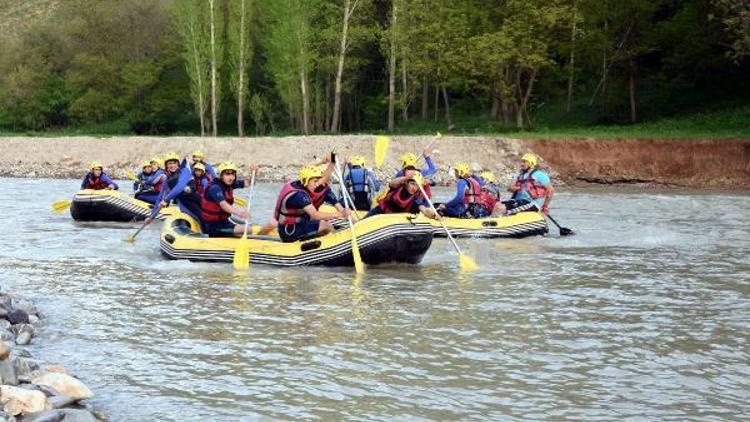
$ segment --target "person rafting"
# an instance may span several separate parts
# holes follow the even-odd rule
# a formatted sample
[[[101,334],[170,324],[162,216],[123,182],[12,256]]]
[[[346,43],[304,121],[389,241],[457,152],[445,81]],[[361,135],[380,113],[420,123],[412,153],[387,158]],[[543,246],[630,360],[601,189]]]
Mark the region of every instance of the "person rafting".
[[[471,169],[467,163],[459,162],[454,165],[453,172],[456,179],[456,192],[453,198],[446,203],[436,204],[438,212],[445,216],[457,218],[461,218],[472,217],[471,213],[477,206],[481,190],[481,187],[476,178],[472,177]]]
[[[161,163],[162,159],[159,157],[153,157],[150,161],[152,172],[140,185],[139,189],[135,194],[135,198],[152,204],[159,202],[163,185],[166,180],[166,176],[164,171],[161,167]]]
[[[163,189],[167,189],[159,204],[162,208],[167,207],[170,202],[174,200],[182,212],[186,213],[200,221],[201,213],[201,197],[198,195],[196,186],[191,173],[183,159],[182,165],[179,156],[173,152],[165,154],[164,161],[164,173],[165,179]]]
[[[282,242],[291,242],[327,234],[332,232],[335,227],[329,221],[341,218],[348,218],[352,212],[342,206],[334,194],[328,183],[335,167],[332,157],[325,160],[328,164],[325,170],[318,165],[306,166],[299,171],[299,179],[288,183],[283,186],[277,198],[274,214],[274,218],[278,223],[278,231]],[[336,207],[337,213],[328,213],[320,212],[319,208],[324,202]]]
[[[133,183],[133,191],[136,192],[140,191],[141,186],[150,175],[153,174],[153,169],[150,161],[147,160],[142,163],[141,170],[137,175]]]
[[[204,172],[209,179],[210,180],[214,180],[217,176],[216,172],[214,167],[205,160],[205,154],[202,150],[198,149],[192,153],[192,158],[193,162],[191,168],[192,171],[197,163],[202,163],[204,166]]]
[[[209,178],[206,174],[206,166],[202,163],[198,162],[193,164],[193,180],[194,180],[197,193],[202,197],[207,187],[210,182]]]
[[[420,191],[419,185],[427,185],[421,173],[416,170],[407,170],[404,176],[398,177],[389,181],[389,191],[384,198],[380,199],[377,205],[369,211],[365,218],[380,214],[401,213],[410,213],[415,214],[420,212],[430,218],[441,218],[434,214],[427,201]]]
[[[229,217],[234,216],[242,220],[250,220],[249,212],[234,207],[234,190],[249,187],[250,181],[237,178],[238,169],[233,162],[223,162],[217,168],[218,175],[207,186],[201,199],[201,219],[205,230],[210,237],[241,237],[244,231],[244,223],[235,223]],[[257,171],[257,166],[252,166],[251,171]]]
[[[515,179],[507,191],[513,193],[512,200],[506,204],[508,209],[505,214],[511,215],[523,211],[537,211],[547,214],[549,211],[549,205],[555,193],[554,187],[552,186],[550,177],[547,173],[539,169],[537,157],[533,154],[527,153],[521,157],[521,172],[513,178]]]
[[[343,179],[344,187],[352,198],[354,209],[368,212],[371,208],[372,195],[376,193],[380,190],[380,183],[372,171],[366,167],[366,162],[363,156],[356,155],[349,158],[343,174]],[[339,200],[343,202],[343,193]]]
[[[84,177],[81,184],[81,189],[104,190],[118,190],[119,186],[107,175],[103,172],[103,166],[99,161],[94,161],[89,168],[89,172]]]
[[[431,151],[427,148],[422,153],[423,156],[427,165],[426,169],[417,169],[419,159],[414,153],[408,153],[404,154],[401,159],[401,170],[397,171],[394,177],[395,178],[403,177],[406,170],[419,170],[424,177],[428,178],[435,174],[437,170],[431,158]]]
[[[477,175],[472,175],[479,183],[481,190],[478,200],[475,206],[469,211],[472,217],[477,218],[483,218],[504,213],[506,210],[504,205],[500,202],[501,198],[500,189],[497,185],[497,179],[493,172],[485,171]]]

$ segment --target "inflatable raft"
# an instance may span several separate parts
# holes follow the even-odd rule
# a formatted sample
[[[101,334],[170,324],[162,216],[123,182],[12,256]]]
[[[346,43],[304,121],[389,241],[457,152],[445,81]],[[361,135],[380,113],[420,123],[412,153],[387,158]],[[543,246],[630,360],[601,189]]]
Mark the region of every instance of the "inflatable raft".
[[[544,216],[537,212],[522,212],[511,216],[491,217],[478,219],[445,217],[444,222],[454,237],[497,238],[521,238],[538,235],[545,235],[549,230]],[[447,237],[439,221],[426,219],[433,226],[435,237]],[[332,221],[336,228],[345,227],[348,223],[342,219]],[[328,205],[324,205],[320,208],[320,212],[336,213],[335,209]],[[367,214],[363,211],[357,211],[360,218]]]
[[[143,220],[151,214],[152,207],[150,203],[136,199],[131,196],[118,191],[110,190],[87,190],[79,190],[71,201],[70,212],[73,219],[79,221],[98,221],[127,222]],[[161,210],[156,218],[163,221],[167,216],[181,212],[177,206],[170,206]],[[246,206],[245,200],[241,198],[236,198],[236,204],[240,207]]]
[[[364,262],[369,265],[389,263],[403,263],[418,264],[431,245],[434,231],[427,218],[404,214],[389,215],[379,216],[356,223],[355,228],[361,256]],[[265,264],[281,266],[305,266],[310,265],[333,266],[354,266],[351,245],[351,231],[348,227],[325,236],[289,243],[281,242],[278,237],[252,235],[249,239],[250,263],[255,264]],[[210,238],[203,234],[197,222],[186,214],[179,213],[169,217],[163,226],[160,238],[160,246],[162,255],[170,259],[186,259],[196,261],[219,261],[232,262],[239,238]],[[258,227],[253,228],[257,233]]]

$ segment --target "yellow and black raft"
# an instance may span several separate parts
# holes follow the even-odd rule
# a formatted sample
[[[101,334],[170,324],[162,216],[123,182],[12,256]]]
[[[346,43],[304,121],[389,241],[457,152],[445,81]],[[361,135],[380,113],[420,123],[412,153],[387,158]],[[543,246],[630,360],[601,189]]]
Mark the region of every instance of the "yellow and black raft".
[[[406,214],[394,214],[374,217],[356,223],[354,227],[362,259],[368,266],[389,263],[403,263],[418,264],[431,245],[434,231],[427,218]],[[281,242],[277,236],[249,235],[249,259],[252,264],[265,264],[281,266],[306,266],[310,265],[331,266],[354,266],[351,242],[351,231],[347,228],[324,236],[288,243]],[[162,228],[160,242],[162,255],[170,259],[186,259],[196,261],[219,261],[232,262],[239,238],[210,238],[204,234],[196,221],[184,213],[179,213],[169,217]],[[257,225],[252,232],[257,233]]]
[[[545,234],[549,231],[546,221],[543,215],[537,212],[522,212],[514,215],[482,218],[453,218],[445,217],[444,221],[448,229],[454,237],[495,238],[521,238]],[[447,237],[439,221],[431,220],[435,236],[440,237]]]
[[[101,221],[126,222],[143,220],[151,214],[152,208],[151,204],[115,190],[95,190],[85,189],[77,192],[73,198],[70,208],[70,212],[73,219],[79,221]],[[168,207],[161,210],[156,218],[163,220],[167,216],[179,211],[178,207]]]

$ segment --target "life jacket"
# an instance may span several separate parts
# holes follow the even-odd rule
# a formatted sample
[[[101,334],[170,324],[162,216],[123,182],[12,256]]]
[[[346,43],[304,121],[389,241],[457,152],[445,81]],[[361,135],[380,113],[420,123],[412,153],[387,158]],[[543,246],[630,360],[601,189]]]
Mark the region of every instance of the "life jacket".
[[[384,198],[379,201],[379,207],[386,213],[392,213],[411,212],[415,199],[422,197],[421,192],[416,192],[413,194],[408,194],[405,184],[389,192]],[[401,193],[406,192],[405,199]]]
[[[301,192],[309,197],[313,206],[318,210],[325,200],[326,194],[330,190],[330,186],[328,186],[320,192],[311,192],[304,188],[299,181],[285,183],[277,199],[274,213],[274,217],[280,225],[287,225],[296,224],[302,222],[308,218],[307,213],[302,209],[291,208],[287,206],[287,201],[296,193]]]
[[[348,192],[352,194],[356,192],[370,192],[370,187],[367,181],[367,170],[362,167],[355,167],[350,169],[344,182]]]
[[[519,174],[516,183],[526,191],[532,199],[535,199],[547,196],[547,189],[542,185],[533,177],[534,173],[538,171],[538,169],[535,169],[528,173],[528,176],[524,179],[523,177],[526,173]]]
[[[160,179],[161,180],[157,183],[152,185],[153,189],[153,191],[158,193],[161,192],[163,186],[164,180]],[[150,175],[149,174],[148,178],[154,178],[158,177],[166,172],[162,169],[158,169]]]
[[[468,177],[463,180],[466,180],[468,184],[467,189],[465,189],[463,198],[462,199],[462,204],[467,205],[473,204],[478,202],[481,190],[481,187],[477,180],[472,177]]]
[[[205,191],[208,187],[211,181],[205,174],[200,178],[195,178],[197,177],[193,176],[193,183],[194,183],[197,194],[201,196],[201,199],[204,195]],[[205,180],[206,180],[205,188],[203,184],[204,183],[201,183]]]
[[[102,177],[104,173],[99,178],[95,178],[92,173],[87,173],[86,180],[85,189],[100,190],[106,189],[110,185],[103,181]]]
[[[496,205],[500,200],[500,195],[499,188],[495,185],[490,183],[486,183],[481,189],[478,200],[478,203],[486,209],[491,214]]]
[[[201,219],[206,222],[219,222],[229,220],[230,214],[224,211],[219,204],[206,198],[206,195],[211,187],[215,185],[219,186],[223,193],[225,201],[231,205],[234,203],[233,193],[233,189],[231,186],[227,186],[220,182],[211,182],[205,189],[201,197]]]

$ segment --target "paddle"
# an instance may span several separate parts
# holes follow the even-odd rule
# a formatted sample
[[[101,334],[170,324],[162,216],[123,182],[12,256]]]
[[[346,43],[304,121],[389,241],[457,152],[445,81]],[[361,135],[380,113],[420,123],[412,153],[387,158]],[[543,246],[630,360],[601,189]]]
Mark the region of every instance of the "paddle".
[[[423,148],[421,153],[420,154],[417,158],[417,164],[423,157],[424,159],[424,150],[430,149],[441,137],[442,139],[442,135],[440,132],[436,132],[436,134],[428,144],[425,148]]]
[[[558,228],[561,236],[575,235],[574,231],[568,228],[560,226],[552,216],[548,215],[545,216],[550,219]]]
[[[55,201],[52,205],[52,209],[54,212],[61,213],[68,209],[71,205],[73,201],[65,199],[67,200],[61,200]]]
[[[239,241],[233,257],[233,265],[235,269],[241,271],[248,270],[250,266],[249,255],[249,242],[247,235],[249,224],[249,218],[246,218],[242,237]],[[251,183],[247,201],[247,213],[249,214],[250,207],[254,190],[256,172],[254,170],[251,175]]]
[[[380,169],[384,162],[386,157],[391,139],[385,136],[377,136],[375,142],[375,164],[376,168]]]
[[[159,198],[158,203],[153,205],[153,209],[149,217],[145,220],[143,224],[133,235],[123,239],[124,242],[131,243],[135,243],[137,235],[151,222],[161,209],[161,202],[162,202],[167,190],[166,187],[162,189],[162,192]]]
[[[135,182],[139,182],[140,181],[134,173],[128,170],[125,170],[124,173],[125,177]]]
[[[459,256],[459,263],[462,270],[470,271],[474,271],[479,269],[477,263],[470,257],[463,254],[452,235],[445,224],[442,217],[440,217],[437,211],[432,202],[425,192],[421,184],[418,184],[420,191],[437,217],[446,233],[448,237]]]
[[[351,216],[351,214],[348,218],[349,225],[352,237],[352,251],[356,274],[364,274],[364,264],[362,260],[358,246],[356,234]],[[342,187],[342,191],[344,200],[344,206],[348,209],[350,203],[353,210],[354,205],[350,198],[346,189]],[[338,162],[338,158],[334,156],[335,160],[335,169],[338,178],[343,187],[343,176]]]

